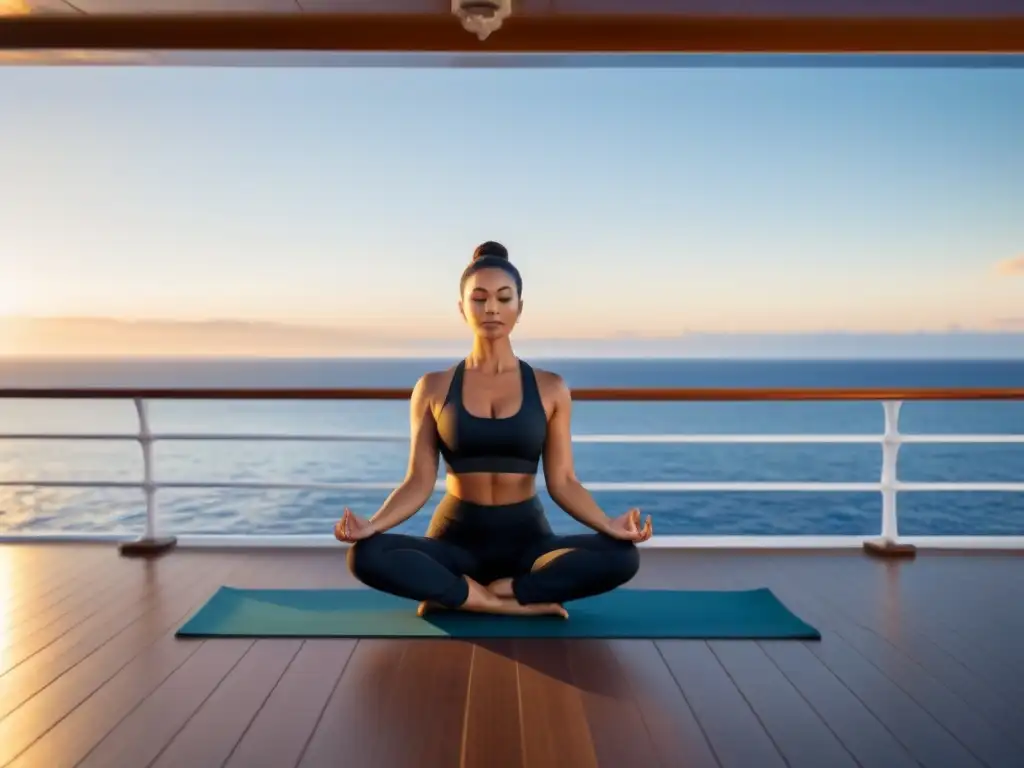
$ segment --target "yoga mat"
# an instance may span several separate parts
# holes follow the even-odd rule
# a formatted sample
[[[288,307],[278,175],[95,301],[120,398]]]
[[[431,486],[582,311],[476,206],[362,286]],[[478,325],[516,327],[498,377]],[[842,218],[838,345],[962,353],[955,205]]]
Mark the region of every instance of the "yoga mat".
[[[562,638],[821,639],[818,631],[791,613],[768,588],[745,591],[681,591],[624,589],[564,604],[571,617],[515,617],[445,611],[417,617],[416,602],[367,589],[245,589],[223,587],[175,633],[180,637],[228,637],[467,638]]]

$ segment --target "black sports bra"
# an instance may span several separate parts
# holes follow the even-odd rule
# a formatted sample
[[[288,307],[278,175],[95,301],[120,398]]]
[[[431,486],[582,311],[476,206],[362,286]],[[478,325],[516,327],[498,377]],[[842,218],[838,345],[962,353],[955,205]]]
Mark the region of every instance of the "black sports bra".
[[[517,413],[507,418],[478,417],[468,412],[464,406],[462,396],[465,361],[461,361],[456,368],[437,423],[441,455],[454,474],[477,473],[498,473],[537,474],[547,435],[547,419],[532,366],[520,360],[519,364],[522,387],[522,405]]]

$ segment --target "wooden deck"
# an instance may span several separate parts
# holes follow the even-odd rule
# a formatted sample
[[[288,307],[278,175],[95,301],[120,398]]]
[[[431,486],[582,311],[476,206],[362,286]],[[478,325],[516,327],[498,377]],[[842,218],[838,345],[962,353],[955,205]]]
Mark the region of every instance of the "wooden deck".
[[[570,641],[465,642],[438,640],[175,640],[173,631],[219,586],[353,586],[340,551],[180,551],[154,563],[120,558],[112,545],[0,545],[0,766],[128,768],[147,766],[278,768],[290,766],[536,768],[559,766],[815,768],[924,766],[1013,768],[1024,763],[1024,558],[1011,555],[920,554],[915,562],[886,563],[855,553],[753,553],[647,551],[634,586],[726,589],[770,586],[793,610],[823,631],[822,642]]]

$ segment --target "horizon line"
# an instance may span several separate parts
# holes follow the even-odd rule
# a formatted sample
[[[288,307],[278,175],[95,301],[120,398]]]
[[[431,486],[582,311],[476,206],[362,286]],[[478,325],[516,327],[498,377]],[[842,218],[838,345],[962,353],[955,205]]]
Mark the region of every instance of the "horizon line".
[[[650,333],[642,331],[619,330],[600,335],[574,336],[544,335],[517,335],[518,340],[534,342],[559,342],[576,341],[585,342],[672,341],[689,337],[712,336],[735,337],[739,336],[768,337],[836,335],[883,336],[946,335],[1024,335],[1024,318],[996,319],[992,326],[965,326],[955,323],[936,328],[878,329],[835,328],[752,330],[707,330],[685,329],[672,333]],[[183,319],[160,317],[123,317],[99,315],[50,315],[0,314],[0,325],[7,323],[98,323],[126,326],[176,326],[182,329],[197,326],[232,326],[256,330],[260,328],[327,333],[365,333],[375,335],[378,341],[409,343],[419,342],[442,343],[464,340],[466,335],[435,335],[390,334],[378,327],[368,328],[352,324],[295,320],[218,317]]]
[[[547,353],[527,355],[532,360],[623,362],[635,362],[639,360],[675,362],[685,361],[702,362],[734,362],[793,363],[814,362],[889,363],[897,362],[920,363],[938,362],[945,363],[1024,362],[1024,353],[1013,355],[990,355],[975,357],[958,354],[947,357],[931,355],[924,356],[900,355],[887,356],[874,354],[865,356],[820,354],[765,356],[746,355],[652,354],[633,354],[618,352],[606,355],[583,354],[577,355]],[[465,355],[417,354],[400,354],[388,353],[379,355],[349,354],[286,356],[282,355],[222,354],[165,354],[155,353],[133,354],[57,354],[49,353],[27,354],[5,354],[0,351],[0,364],[23,362],[127,362],[135,361],[240,362],[312,362],[344,360],[349,361],[456,361]]]

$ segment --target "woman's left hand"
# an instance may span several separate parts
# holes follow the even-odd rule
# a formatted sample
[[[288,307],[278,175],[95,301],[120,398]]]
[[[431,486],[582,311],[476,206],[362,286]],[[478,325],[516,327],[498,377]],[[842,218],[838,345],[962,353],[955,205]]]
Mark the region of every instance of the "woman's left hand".
[[[334,530],[335,537],[340,541],[347,543],[353,543],[376,534],[375,526],[369,521],[358,516],[345,506],[342,517],[336,524]]]
[[[606,533],[613,538],[639,543],[649,540],[653,534],[652,519],[649,514],[641,528],[641,522],[640,512],[638,508],[633,508],[622,515],[611,520]]]

